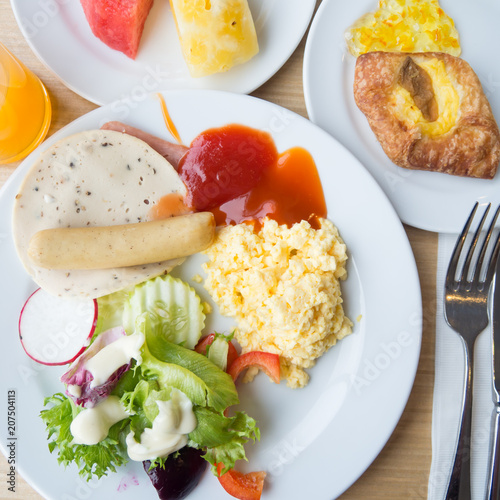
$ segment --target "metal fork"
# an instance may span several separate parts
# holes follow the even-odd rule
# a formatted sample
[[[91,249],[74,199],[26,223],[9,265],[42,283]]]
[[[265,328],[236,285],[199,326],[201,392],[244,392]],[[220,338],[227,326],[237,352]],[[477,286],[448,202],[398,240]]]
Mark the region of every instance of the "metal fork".
[[[463,248],[478,206],[476,203],[456,243],[447,272],[445,283],[444,313],[447,323],[460,335],[463,342],[465,358],[465,375],[462,408],[455,458],[451,472],[446,496],[447,500],[471,500],[470,465],[470,453],[472,418],[474,345],[477,337],[489,324],[488,309],[488,295],[495,269],[495,264],[499,251],[499,240],[497,236],[495,245],[484,271],[483,267],[488,247],[500,210],[499,206],[484,238],[479,255],[474,266],[473,262],[483,226],[486,220],[491,204],[487,206],[468,249],[463,266],[457,279],[457,271]]]

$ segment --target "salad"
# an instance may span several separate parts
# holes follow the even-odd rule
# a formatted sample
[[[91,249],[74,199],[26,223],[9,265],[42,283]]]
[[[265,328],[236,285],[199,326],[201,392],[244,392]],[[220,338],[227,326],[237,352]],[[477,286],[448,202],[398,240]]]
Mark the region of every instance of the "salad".
[[[234,380],[244,368],[257,362],[268,369],[272,364],[248,355],[239,357],[230,336],[215,333],[200,340],[205,323],[204,307],[195,291],[180,279],[165,275],[147,281],[137,286],[96,299],[98,312],[90,345],[74,360],[61,378],[61,391],[47,398],[41,416],[47,427],[50,451],[56,454],[61,465],[76,464],[82,477],[88,480],[113,472],[130,460],[141,461],[162,498],[182,498],[193,489],[208,465],[230,494],[242,498],[258,498],[262,489],[265,473],[240,474],[233,470],[237,461],[245,458],[244,444],[259,439],[259,429],[254,419],[243,411],[232,412],[230,408],[239,402]],[[21,335],[30,328],[29,314],[40,313],[40,308],[25,306],[21,319]],[[67,300],[53,301],[57,311],[45,306],[46,316],[60,315],[60,308]],[[275,355],[267,355],[276,362],[271,370],[279,383],[279,361]],[[27,301],[43,301],[43,290],[40,290]],[[29,344],[24,343],[27,353],[34,357]],[[224,370],[235,366],[231,375]],[[72,317],[73,326],[81,316]],[[38,336],[45,333],[38,328]]]

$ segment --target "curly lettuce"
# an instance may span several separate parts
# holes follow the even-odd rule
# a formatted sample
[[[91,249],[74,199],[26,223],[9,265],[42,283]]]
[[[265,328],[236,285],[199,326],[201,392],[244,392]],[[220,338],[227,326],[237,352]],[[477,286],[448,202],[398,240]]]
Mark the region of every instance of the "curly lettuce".
[[[52,454],[56,449],[58,453],[58,462],[64,466],[74,463],[78,468],[80,475],[88,481],[94,475],[99,478],[106,475],[110,472],[116,472],[117,467],[124,465],[128,460],[126,448],[122,439],[124,429],[128,424],[125,420],[117,423],[110,428],[108,435],[104,440],[95,445],[88,445],[74,444],[70,428],[72,421],[83,408],[76,405],[72,400],[62,393],[58,393],[45,399],[45,405],[51,405],[50,409],[42,410],[41,416],[47,427],[49,443],[49,450]]]

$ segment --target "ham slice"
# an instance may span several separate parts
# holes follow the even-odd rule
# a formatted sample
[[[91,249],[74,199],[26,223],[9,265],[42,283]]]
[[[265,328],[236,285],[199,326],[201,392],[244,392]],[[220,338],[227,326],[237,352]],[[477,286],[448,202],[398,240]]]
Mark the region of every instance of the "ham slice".
[[[128,134],[137,138],[145,142],[161,155],[176,169],[182,156],[187,152],[189,148],[183,145],[172,143],[136,128],[117,121],[112,121],[104,124],[100,129],[107,130],[111,130]]]

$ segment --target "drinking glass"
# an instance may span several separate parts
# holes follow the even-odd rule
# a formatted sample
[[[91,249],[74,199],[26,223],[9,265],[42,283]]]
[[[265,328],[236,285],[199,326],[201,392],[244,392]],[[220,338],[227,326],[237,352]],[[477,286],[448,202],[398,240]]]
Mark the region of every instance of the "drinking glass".
[[[49,128],[51,119],[51,107],[49,95],[41,81],[27,67],[8,51],[4,45],[0,42],[0,165],[17,161],[25,157],[43,141]]]

